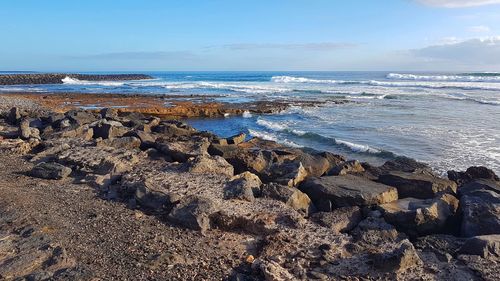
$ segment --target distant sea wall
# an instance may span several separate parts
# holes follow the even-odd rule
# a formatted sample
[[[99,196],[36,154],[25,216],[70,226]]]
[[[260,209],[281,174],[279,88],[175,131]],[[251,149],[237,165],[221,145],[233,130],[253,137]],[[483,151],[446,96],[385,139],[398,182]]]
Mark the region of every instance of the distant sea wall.
[[[0,85],[12,85],[35,84],[61,84],[63,83],[62,79],[69,77],[74,79],[92,81],[113,81],[136,80],[150,79],[154,78],[148,75],[140,74],[107,74],[103,75],[83,74],[67,74],[61,73],[63,74],[0,74]]]

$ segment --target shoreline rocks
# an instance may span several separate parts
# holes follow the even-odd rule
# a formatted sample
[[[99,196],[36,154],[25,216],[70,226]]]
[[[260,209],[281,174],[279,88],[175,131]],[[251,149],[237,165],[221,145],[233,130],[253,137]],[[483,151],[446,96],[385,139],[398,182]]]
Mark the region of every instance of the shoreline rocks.
[[[154,78],[148,75],[140,74],[109,74],[103,75],[81,74],[49,74],[0,74],[0,85],[11,85],[34,84],[63,84],[63,79],[67,77],[80,80],[97,81],[115,81],[138,80],[150,79]]]

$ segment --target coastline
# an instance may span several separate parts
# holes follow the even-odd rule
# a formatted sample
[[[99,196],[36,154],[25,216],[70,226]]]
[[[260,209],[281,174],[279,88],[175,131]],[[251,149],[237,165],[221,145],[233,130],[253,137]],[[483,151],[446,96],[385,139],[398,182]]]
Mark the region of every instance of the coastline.
[[[28,238],[40,235],[54,241],[54,245],[35,252],[41,259],[56,260],[48,263],[24,259],[9,267],[0,266],[0,276],[26,276],[40,272],[53,276],[62,273],[77,277],[130,278],[139,272],[143,278],[191,278],[192,274],[207,279],[237,278],[250,280],[337,279],[357,277],[366,279],[397,278],[402,279],[459,277],[493,279],[497,277],[495,253],[488,246],[498,242],[493,234],[500,234],[500,215],[494,212],[500,198],[498,177],[485,167],[472,167],[464,172],[450,171],[448,180],[434,175],[426,165],[407,158],[398,158],[379,167],[356,161],[348,161],[342,156],[320,151],[307,151],[256,138],[246,141],[244,134],[224,139],[207,132],[201,132],[173,119],[181,117],[213,117],[246,112],[263,113],[291,105],[283,103],[259,105],[233,104],[168,101],[173,107],[156,107],[165,98],[145,97],[129,96],[74,94],[35,94],[1,94],[0,98],[12,101],[0,108],[2,113],[0,146],[3,166],[0,188],[3,206],[20,218],[1,235],[15,238],[10,247],[37,246]],[[162,230],[171,234],[161,242],[183,250],[165,253],[161,243],[152,243],[138,231],[134,237],[118,235],[131,223],[156,237]],[[75,235],[71,225],[79,223],[83,224],[80,235],[88,237],[89,248],[63,234],[66,229]],[[33,209],[41,208],[45,204],[52,211],[35,222],[31,218]],[[107,229],[112,238],[104,238],[87,230],[96,218],[99,222],[93,230]],[[15,229],[27,223],[33,230],[29,235],[17,234]],[[33,196],[44,200],[31,202],[12,193],[17,187],[26,198]],[[123,106],[127,107],[87,110],[77,109],[82,106]],[[94,214],[88,217],[64,215],[67,210]],[[149,249],[137,250],[135,238],[148,245]],[[183,252],[191,242],[198,255]],[[115,209],[129,215],[108,217]],[[135,264],[127,261],[128,270],[118,264],[125,260],[138,260]],[[89,257],[95,250],[102,259],[93,260]],[[62,222],[50,221],[46,215],[59,217]],[[139,252],[125,253],[120,246]],[[101,250],[97,243],[101,238],[105,241]],[[121,257],[117,261],[109,257],[110,253]],[[13,256],[0,257],[2,263]],[[55,204],[56,198],[67,205]],[[55,233],[45,229],[62,229]]]

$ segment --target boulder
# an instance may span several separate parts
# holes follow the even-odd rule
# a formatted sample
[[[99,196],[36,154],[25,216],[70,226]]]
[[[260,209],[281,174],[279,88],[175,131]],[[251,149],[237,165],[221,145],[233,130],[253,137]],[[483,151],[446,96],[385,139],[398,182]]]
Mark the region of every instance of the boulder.
[[[467,237],[494,234],[500,234],[500,195],[497,182],[485,180],[476,180],[465,185],[460,188],[460,202],[459,211],[462,217],[461,231],[461,235]]]
[[[29,125],[30,123],[29,119],[25,118],[19,122],[19,126],[18,133],[20,138],[26,140],[30,138],[32,131],[31,133],[31,129]]]
[[[299,162],[303,165],[306,170],[308,175],[315,177],[319,177],[325,174],[331,167],[331,163],[327,158],[317,154],[300,153],[297,158],[294,159],[295,162]]]
[[[100,110],[100,112],[101,118],[105,119],[109,119],[116,120],[118,119],[118,109],[116,108],[104,108]]]
[[[241,143],[245,141],[246,135],[245,133],[241,133],[227,138],[218,138],[214,140],[215,145],[216,144],[223,145],[236,145]]]
[[[283,163],[275,163],[265,170],[258,174],[263,178],[264,182],[274,182],[279,183],[285,185],[289,187],[295,187],[299,185],[308,175],[306,170],[301,162],[287,162]]]
[[[108,121],[104,120],[99,122],[93,127],[93,133],[94,131],[93,137],[96,138],[108,139],[118,137],[120,137],[126,134],[129,130],[128,128],[123,126],[120,122],[114,121]]]
[[[363,206],[388,203],[398,199],[398,191],[393,187],[371,181],[362,177],[351,175],[343,176],[329,176],[318,178],[312,178],[304,182],[299,188],[310,197],[318,210],[327,212],[337,208],[351,206]]]
[[[80,126],[85,124],[89,124],[96,121],[97,119],[96,115],[94,113],[81,110],[71,110],[67,112],[66,111],[65,115],[72,123],[77,125]]]
[[[211,216],[215,213],[219,211],[219,206],[213,201],[207,198],[200,197],[200,196],[193,195],[191,196],[187,196],[181,199],[181,200],[172,210],[168,216],[168,219],[173,222],[183,226],[187,228],[196,230],[200,230],[202,233],[211,228]]]
[[[412,173],[419,170],[429,170],[429,168],[427,164],[419,162],[411,158],[406,157],[402,156],[399,156],[394,159],[387,161],[381,166],[380,167],[381,170],[385,172],[392,171],[397,171],[408,172]]]
[[[321,152],[314,155],[316,155],[325,158],[329,163],[330,168],[326,170],[328,170],[346,161],[346,158],[343,156],[331,153],[332,152]]]
[[[230,181],[226,185],[224,189],[224,193],[225,199],[239,199],[246,200],[251,202],[255,200],[254,194],[260,194],[260,187],[262,183],[258,176],[249,172],[245,172],[243,173],[232,177]]]
[[[113,147],[115,148],[132,150],[130,149],[138,149],[141,145],[141,140],[135,137],[130,136],[130,137],[125,136],[123,137],[108,139],[106,139],[100,142],[99,141],[99,145],[104,145]]]
[[[455,194],[457,190],[457,186],[455,182],[448,180],[436,177],[427,173],[414,173],[395,171],[394,171],[380,175],[378,181],[385,184],[396,187],[400,198],[404,198],[409,197],[422,199],[433,198],[436,194],[446,192],[446,193]]]
[[[482,179],[498,181],[500,180],[498,176],[490,169],[483,166],[473,166],[468,168],[465,172],[460,172],[452,170],[447,172],[449,180],[455,181],[458,185],[462,185],[474,180],[478,179]]]
[[[347,161],[338,165],[334,167],[329,171],[328,170],[328,175],[335,175],[333,176],[352,174],[361,173],[365,171],[365,170],[359,161],[355,160],[350,160],[352,161]]]
[[[442,194],[434,199],[426,199],[404,198],[393,202],[380,205],[378,207],[382,212],[386,221],[394,225],[399,230],[413,237],[436,233],[440,233],[447,230],[446,228],[457,211],[459,202],[455,197],[449,194]]]
[[[416,248],[423,252],[429,252],[433,253],[442,261],[448,262],[452,257],[456,257],[458,252],[464,243],[465,239],[457,237],[451,235],[441,234],[433,234],[417,238],[414,244]]]
[[[57,180],[65,178],[70,175],[72,171],[71,168],[69,168],[57,163],[48,163],[42,162],[33,167],[30,174],[34,177],[46,179],[53,179]]]
[[[67,128],[63,130],[55,132],[52,132],[45,130],[43,135],[44,137],[53,139],[58,138],[80,138],[87,141],[92,139],[94,135],[94,130],[87,125],[81,125],[83,126],[79,126],[71,128]]]
[[[138,183],[130,183],[126,182],[124,183],[125,189],[130,189],[134,194],[134,198],[142,207],[158,211],[162,210],[170,205],[179,198],[172,198],[162,190],[158,190],[154,181],[150,179],[146,179]]]
[[[460,254],[473,255],[477,255],[487,259],[493,260],[500,261],[500,235],[496,234],[497,235],[486,235],[473,237],[466,240],[464,244],[459,251]]]
[[[189,137],[185,139],[179,140],[174,140],[170,141],[160,136],[155,143],[156,149],[168,155],[176,161],[181,162],[186,162],[190,157],[205,156],[209,154],[207,150],[210,144],[206,138],[193,137]]]
[[[385,252],[377,254],[372,255],[371,258],[373,262],[374,267],[379,270],[386,272],[401,272],[413,267],[415,267],[423,263],[418,255],[416,250],[411,242],[407,240],[403,240],[396,249],[389,252]]]
[[[144,131],[137,130],[139,131],[130,131],[125,134],[124,137],[134,137],[139,139],[140,141],[140,148],[144,150],[151,148],[153,148],[155,144],[155,137],[149,133],[148,133]]]
[[[168,123],[164,122],[154,127],[153,131],[157,133],[162,134],[163,137],[168,138],[183,136],[191,136],[196,133],[196,130],[180,122],[170,123]]]
[[[307,216],[315,211],[315,208],[310,199],[307,195],[296,188],[282,185],[274,183],[270,183],[262,186],[262,197],[274,199],[283,202],[297,211],[298,211],[304,215]]]
[[[360,208],[356,206],[351,206],[349,207],[343,207],[336,209],[331,212],[319,212],[314,214],[310,217],[312,221],[316,222],[320,225],[328,228],[332,230],[337,233],[348,232],[355,228],[363,218],[363,216]]]
[[[234,174],[234,168],[223,158],[219,156],[209,156],[203,155],[205,156],[199,156],[194,159],[190,160],[186,165],[189,172],[197,174],[216,174],[223,175],[231,178]]]

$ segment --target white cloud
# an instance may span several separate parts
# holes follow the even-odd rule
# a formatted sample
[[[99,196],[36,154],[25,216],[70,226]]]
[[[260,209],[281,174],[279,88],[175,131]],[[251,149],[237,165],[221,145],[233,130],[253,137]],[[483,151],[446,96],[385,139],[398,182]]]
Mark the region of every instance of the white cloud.
[[[500,4],[500,0],[417,0],[417,1],[426,5],[438,7],[453,8],[480,6],[494,4]]]
[[[475,67],[480,66],[493,66],[500,67],[500,36],[489,37],[470,39],[454,43],[429,46],[424,48],[412,50],[410,52],[413,56],[429,60],[454,63],[463,65],[467,65]]]
[[[479,25],[477,26],[472,26],[467,29],[468,31],[476,33],[483,33],[491,31],[489,30],[491,29],[487,26],[483,25]]]

